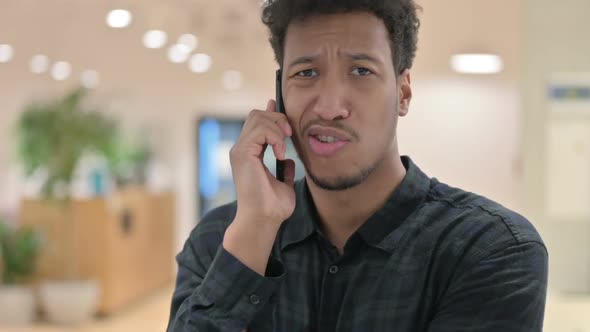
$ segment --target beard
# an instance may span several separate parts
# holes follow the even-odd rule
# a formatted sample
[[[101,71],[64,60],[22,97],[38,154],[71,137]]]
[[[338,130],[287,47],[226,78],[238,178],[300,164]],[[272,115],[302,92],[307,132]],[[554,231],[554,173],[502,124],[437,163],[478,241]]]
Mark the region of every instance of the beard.
[[[354,187],[360,184],[368,177],[370,176],[377,167],[380,161],[380,160],[369,167],[366,168],[353,175],[345,176],[338,176],[331,178],[321,178],[316,176],[309,170],[308,166],[304,164],[307,174],[314,184],[320,188],[325,190],[332,191],[343,191]]]
[[[298,157],[302,162],[307,176],[315,185],[322,189],[330,191],[343,191],[359,185],[373,173],[384,160],[385,156],[383,156],[375,161],[369,166],[362,169],[351,175],[342,175],[331,177],[321,177],[314,173],[311,168],[310,161],[303,152],[303,148],[298,138],[292,137],[292,142]]]

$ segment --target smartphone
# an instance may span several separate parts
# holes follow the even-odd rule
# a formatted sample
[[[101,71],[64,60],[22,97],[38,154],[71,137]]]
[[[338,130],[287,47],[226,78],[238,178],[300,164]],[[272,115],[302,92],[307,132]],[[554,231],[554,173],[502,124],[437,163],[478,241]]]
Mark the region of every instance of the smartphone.
[[[282,74],[280,69],[276,71],[276,111],[285,114],[284,106],[282,96],[282,85],[281,80]],[[284,166],[285,162],[276,158],[276,177],[279,181],[284,182]]]

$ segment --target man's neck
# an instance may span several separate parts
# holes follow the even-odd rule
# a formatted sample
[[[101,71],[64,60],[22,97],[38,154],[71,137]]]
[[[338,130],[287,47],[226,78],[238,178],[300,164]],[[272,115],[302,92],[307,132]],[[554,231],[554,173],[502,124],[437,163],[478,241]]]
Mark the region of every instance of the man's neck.
[[[385,160],[360,184],[352,188],[342,191],[329,191],[319,188],[309,179],[307,183],[318,213],[322,230],[334,246],[342,253],[347,240],[371,216],[382,207],[393,192],[403,180],[406,170],[400,158],[399,153],[395,153],[395,157],[389,157]]]

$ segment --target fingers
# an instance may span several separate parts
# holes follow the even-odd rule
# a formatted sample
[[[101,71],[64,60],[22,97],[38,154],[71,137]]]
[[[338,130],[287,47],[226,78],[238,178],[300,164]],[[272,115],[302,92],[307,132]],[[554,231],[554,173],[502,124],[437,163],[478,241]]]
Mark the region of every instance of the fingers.
[[[241,146],[249,146],[249,150],[253,153],[259,153],[256,155],[261,155],[264,151],[267,145],[272,145],[274,153],[277,159],[283,160],[286,152],[285,137],[292,135],[292,130],[287,118],[284,114],[276,112],[276,104],[274,100],[270,100],[267,104],[266,111],[255,110],[251,111],[243,127],[240,140]],[[250,146],[250,142],[259,146]]]
[[[256,110],[251,111],[244,125],[239,139],[230,152],[230,157],[237,159],[248,156],[254,156],[261,158],[267,146],[271,145],[276,158],[280,160],[285,160],[286,148],[285,138],[292,135],[292,129],[285,114],[276,112],[276,104],[274,100],[269,100],[267,104],[266,111]]]
[[[286,151],[285,136],[283,132],[277,126],[273,124],[261,124],[252,132],[250,137],[248,137],[248,141],[254,142],[256,144],[261,146],[266,145],[271,145],[273,149],[276,158],[282,160]]]
[[[278,159],[282,160],[286,151],[285,140],[285,136],[281,129],[273,123],[263,121],[252,129],[244,129],[239,139],[230,151],[230,159],[234,159],[239,160],[243,158],[253,157],[262,158],[264,152],[267,146],[271,145],[275,155]]]
[[[276,102],[274,100],[270,99],[267,103],[266,110],[268,112],[276,112]]]
[[[285,159],[284,170],[284,182],[290,186],[292,187],[294,185],[295,169],[295,162],[291,159],[287,159],[286,161]]]
[[[286,117],[285,117],[275,121],[275,122],[281,129],[285,135],[286,136],[292,136],[292,130],[290,125]]]
[[[278,128],[283,132],[285,136],[292,136],[292,130],[290,125],[285,115],[280,113],[273,112],[267,111],[254,110],[250,112],[250,113],[244,125],[242,132],[248,132],[252,130],[256,127],[261,123],[265,123],[272,124]]]
[[[283,115],[273,120],[277,123],[277,125],[282,128],[286,136],[291,136],[292,134],[292,130],[287,118],[285,114],[279,113],[277,113],[276,105],[275,101],[271,99],[267,104],[267,108],[266,109],[267,113],[270,113],[273,117],[275,116],[271,113]]]

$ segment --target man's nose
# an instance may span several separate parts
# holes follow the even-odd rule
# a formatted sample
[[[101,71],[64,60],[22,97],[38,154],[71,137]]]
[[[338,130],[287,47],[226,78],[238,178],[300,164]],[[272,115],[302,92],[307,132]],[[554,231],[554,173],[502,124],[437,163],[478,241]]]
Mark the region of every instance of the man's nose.
[[[326,78],[320,83],[318,91],[316,91],[317,95],[316,101],[313,107],[313,112],[317,114],[321,119],[329,121],[346,118],[350,115],[347,105],[346,89],[344,83],[335,78]]]

